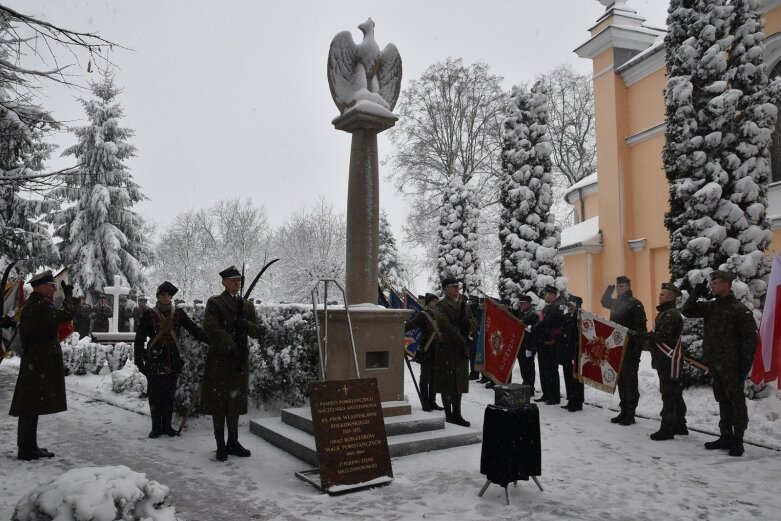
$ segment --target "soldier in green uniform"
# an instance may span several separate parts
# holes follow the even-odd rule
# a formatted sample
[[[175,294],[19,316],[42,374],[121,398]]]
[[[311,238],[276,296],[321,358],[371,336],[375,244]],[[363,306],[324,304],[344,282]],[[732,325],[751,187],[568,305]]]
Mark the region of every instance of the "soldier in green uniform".
[[[86,302],[85,297],[81,296],[78,299],[79,304],[74,316],[73,323],[74,321],[74,328],[79,334],[80,338],[86,337],[90,334],[90,330],[92,309]]]
[[[685,417],[686,407],[682,394],[683,387],[679,377],[673,379],[673,359],[662,350],[674,349],[679,340],[683,327],[683,320],[680,312],[676,307],[676,300],[681,294],[679,288],[671,283],[662,283],[658,299],[657,314],[652,332],[647,333],[647,346],[651,353],[652,366],[658,373],[661,397],[663,405],[661,413],[661,425],[658,431],[650,435],[651,439],[657,441],[673,439],[675,434],[683,435],[688,434]],[[681,360],[679,358],[675,373],[679,376]]]
[[[601,303],[603,307],[610,309],[610,320],[631,330],[627,344],[622,367],[619,374],[618,387],[620,399],[620,413],[610,421],[627,426],[635,423],[635,411],[639,400],[638,377],[638,372],[641,353],[641,345],[635,337],[636,333],[645,333],[647,329],[646,322],[646,315],[643,304],[633,296],[630,279],[624,275],[616,277],[616,284],[608,286],[602,296]],[[611,297],[615,290],[616,298]]]
[[[128,300],[127,296],[122,295],[124,296],[120,296],[119,302],[118,313],[118,332],[130,332],[130,320],[132,317],[132,311],[128,305]]]
[[[62,350],[58,338],[58,325],[73,320],[78,303],[73,296],[73,285],[61,283],[65,297],[61,309],[55,308],[53,302],[56,286],[52,273],[48,270],[35,276],[29,281],[34,290],[21,312],[19,329],[22,350],[20,367],[9,414],[18,417],[18,460],[31,460],[54,457],[53,453],[37,446],[37,425],[39,416],[61,412],[67,410]]]
[[[152,419],[152,431],[148,434],[149,438],[157,438],[162,434],[175,437],[178,433],[171,425],[174,397],[178,377],[183,366],[183,362],[180,350],[179,336],[182,326],[197,340],[207,343],[208,338],[202,329],[193,322],[182,309],[172,306],[171,299],[179,291],[172,283],[165,281],[157,289],[157,304],[152,308],[147,308],[139,321],[134,344],[134,354],[135,362],[141,373],[147,377],[149,406]]]
[[[107,303],[107,299],[105,295],[101,294],[98,298],[98,302],[94,307],[92,313],[92,332],[109,332],[109,322],[113,314],[111,307]]]
[[[714,395],[719,405],[720,419],[719,424],[720,436],[717,440],[704,443],[707,450],[728,449],[731,456],[740,456],[744,453],[743,436],[748,424],[748,417],[744,391],[744,381],[751,367],[757,343],[757,325],[750,310],[733,296],[731,286],[736,274],[723,271],[713,271],[710,277],[710,288],[713,300],[698,300],[708,293],[704,282],[693,290],[680,311],[687,318],[704,318],[703,347],[703,359],[709,367]]]
[[[134,332],[137,332],[139,327],[140,322],[143,315],[148,308],[147,305],[147,297],[143,295],[138,297],[136,306],[132,312],[133,323],[134,321],[133,328]]]
[[[446,277],[441,284],[445,297],[438,302],[434,315],[440,335],[437,350],[437,356],[434,368],[434,392],[441,393],[447,422],[462,426],[469,427],[471,423],[463,418],[461,411],[462,394],[468,392],[469,360],[469,337],[478,329],[470,308],[459,292],[459,281],[452,277]]]
[[[212,415],[217,448],[216,457],[218,461],[225,461],[228,454],[244,457],[250,456],[251,452],[238,443],[238,416],[247,413],[249,376],[249,357],[247,335],[259,340],[262,332],[253,304],[240,295],[241,273],[232,265],[220,273],[225,290],[219,295],[211,297],[207,302],[204,318],[204,329],[209,339],[209,346],[203,380],[200,406],[204,413]],[[227,421],[228,439],[226,444],[224,436],[224,427]]]

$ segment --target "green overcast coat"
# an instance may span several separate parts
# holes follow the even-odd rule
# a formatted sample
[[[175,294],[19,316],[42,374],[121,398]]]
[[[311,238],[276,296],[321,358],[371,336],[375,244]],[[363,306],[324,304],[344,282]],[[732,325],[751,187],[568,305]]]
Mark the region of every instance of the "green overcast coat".
[[[233,416],[247,413],[249,374],[249,352],[239,353],[233,338],[234,322],[239,316],[238,301],[225,292],[208,300],[204,316],[203,328],[209,339],[209,346],[204,373],[200,407],[205,414]],[[262,332],[253,303],[243,299],[244,317],[248,323],[248,336],[259,340]]]
[[[469,347],[459,328],[459,320],[467,320],[469,332],[474,333],[476,329],[476,323],[469,305],[461,306],[462,301],[457,302],[446,296],[439,301],[434,315],[440,335],[437,348],[437,356],[434,368],[434,388],[437,393],[450,394],[467,393],[469,389],[468,385],[469,365]]]

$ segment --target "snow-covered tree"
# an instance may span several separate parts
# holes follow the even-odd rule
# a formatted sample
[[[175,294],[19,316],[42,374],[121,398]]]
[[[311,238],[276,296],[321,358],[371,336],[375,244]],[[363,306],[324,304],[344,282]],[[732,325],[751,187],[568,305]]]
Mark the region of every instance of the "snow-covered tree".
[[[546,89],[544,83],[538,81],[529,91],[521,87],[513,87],[507,106],[502,135],[503,143],[502,159],[503,169],[500,200],[502,207],[499,236],[502,245],[501,274],[499,285],[500,296],[516,305],[521,294],[531,291],[539,291],[549,284],[565,289],[567,280],[562,277],[563,260],[558,253],[560,241],[560,230],[551,211],[552,201],[551,145],[547,125],[547,108]]]
[[[81,101],[90,124],[73,129],[79,142],[64,151],[63,155],[73,155],[77,162],[75,175],[62,176],[62,185],[51,192],[53,196],[70,202],[54,214],[54,224],[58,227],[55,234],[63,240],[59,245],[63,263],[71,268],[71,283],[91,301],[118,275],[131,287],[143,290],[146,283],[143,268],[151,263],[153,256],[151,242],[144,232],[144,219],[131,208],[145,198],[126,166],[125,161],[134,155],[135,148],[128,140],[134,135],[132,130],[119,126],[124,111],[115,99],[121,90],[116,87],[112,74],[105,72],[100,82],[91,83],[93,99]]]
[[[378,272],[380,280],[380,284],[384,287],[388,285],[398,288],[409,284],[409,277],[406,268],[400,260],[395,238],[385,210],[383,209],[380,214],[379,225],[379,237]]]
[[[462,182],[461,178],[457,176],[452,179],[445,189],[440,210],[440,224],[438,232],[438,248],[437,275],[440,279],[451,275],[464,284],[464,291],[468,294],[480,294],[477,290],[481,289],[480,261],[477,249],[479,237],[477,231],[479,219],[479,207],[475,196],[471,189]]]

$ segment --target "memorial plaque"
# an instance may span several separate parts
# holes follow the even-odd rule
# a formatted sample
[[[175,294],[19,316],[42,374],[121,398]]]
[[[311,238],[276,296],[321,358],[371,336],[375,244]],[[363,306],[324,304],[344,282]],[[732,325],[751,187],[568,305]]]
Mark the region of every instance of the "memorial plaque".
[[[309,393],[322,490],[334,494],[390,482],[393,477],[377,381],[374,377],[309,383]]]

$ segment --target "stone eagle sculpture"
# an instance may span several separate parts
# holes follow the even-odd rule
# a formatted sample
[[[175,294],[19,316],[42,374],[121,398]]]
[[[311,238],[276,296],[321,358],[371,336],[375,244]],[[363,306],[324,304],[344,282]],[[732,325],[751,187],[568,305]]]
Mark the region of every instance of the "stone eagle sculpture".
[[[342,31],[335,36],[330,45],[328,61],[328,80],[333,99],[342,114],[357,103],[363,101],[375,103],[391,112],[398,99],[401,84],[402,64],[400,55],[395,45],[390,43],[381,51],[375,40],[374,33],[375,22],[371,18],[358,26],[364,35],[364,39],[356,45],[349,31]]]

